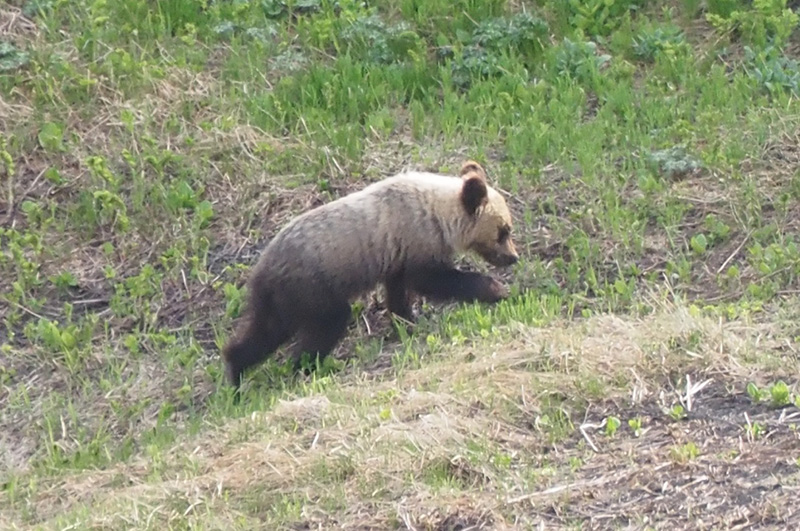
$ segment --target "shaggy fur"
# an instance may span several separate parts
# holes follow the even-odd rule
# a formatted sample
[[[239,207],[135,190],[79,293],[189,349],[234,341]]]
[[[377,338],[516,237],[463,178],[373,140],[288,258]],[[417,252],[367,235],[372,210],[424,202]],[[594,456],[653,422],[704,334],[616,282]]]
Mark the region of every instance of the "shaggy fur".
[[[264,360],[282,344],[297,335],[299,341],[293,358],[297,370],[302,352],[325,358],[345,333],[350,317],[352,300],[381,283],[385,285],[387,309],[406,320],[413,321],[411,295],[416,294],[434,300],[480,301],[492,304],[508,296],[505,287],[495,279],[479,273],[458,271],[453,265],[456,253],[475,252],[492,265],[509,266],[519,259],[511,238],[512,219],[503,197],[487,184],[484,169],[472,160],[462,166],[460,178],[421,172],[409,172],[385,179],[356,192],[300,215],[283,228],[266,247],[249,280],[249,298],[245,313],[246,320],[239,333],[223,350],[227,379],[238,389],[244,371]]]

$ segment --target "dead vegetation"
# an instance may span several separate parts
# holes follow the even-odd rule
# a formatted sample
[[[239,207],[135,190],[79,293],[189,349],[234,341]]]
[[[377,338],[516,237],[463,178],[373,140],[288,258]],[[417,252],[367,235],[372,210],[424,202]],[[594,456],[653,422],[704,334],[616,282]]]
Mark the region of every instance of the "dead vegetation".
[[[791,528],[800,523],[800,513],[794,502],[800,483],[798,410],[753,403],[744,390],[745,381],[768,382],[798,372],[797,356],[781,353],[780,341],[768,324],[714,321],[677,304],[637,321],[608,315],[536,330],[518,326],[508,331],[514,339],[509,345],[482,344],[472,362],[459,350],[425,362],[425,367],[385,381],[353,373],[326,393],[283,400],[269,412],[252,414],[177,443],[172,449],[100,471],[86,471],[60,476],[50,488],[39,490],[27,508],[45,528],[54,528],[61,514],[87,506],[82,526],[108,528],[169,526],[174,519],[188,518],[209,528],[266,525],[273,529],[467,529],[572,528],[580,522],[587,528],[688,529]],[[771,374],[755,367],[765,356],[777,356],[780,369]],[[606,429],[611,416],[622,422],[613,434]],[[684,408],[683,419],[669,414],[677,403]],[[636,429],[627,422],[633,418],[640,422]]]
[[[800,140],[792,100],[765,109],[755,79],[737,74],[744,53],[740,42],[716,60],[720,37],[704,19],[684,24],[695,51],[676,64],[678,77],[628,58],[619,44],[598,49],[616,57],[603,71],[604,87],[552,77],[547,60],[515,89],[514,76],[484,87],[485,102],[454,95],[437,103],[439,66],[409,72],[398,91],[390,69],[364,63],[354,83],[370,86],[381,105],[355,114],[363,129],[350,129],[354,119],[314,101],[290,111],[293,118],[265,118],[265,102],[282,79],[370,107],[347,83],[335,84],[341,65],[328,48],[306,45],[352,14],[323,13],[303,29],[294,18],[261,56],[251,44],[220,39],[208,18],[200,40],[186,33],[133,38],[128,28],[149,26],[136,19],[86,23],[97,13],[126,13],[125,3],[53,3],[59,16],[40,25],[23,15],[22,0],[0,7],[0,40],[32,52],[28,66],[8,72],[0,105],[0,134],[16,170],[0,165],[0,259],[13,239],[17,246],[0,274],[0,315],[4,324],[0,368],[0,528],[164,529],[177,527],[299,529],[781,529],[798,527],[798,408],[754,401],[747,392],[748,381],[763,387],[784,379],[796,399],[798,318],[796,294]],[[395,363],[405,348],[385,314],[379,294],[370,294],[335,358],[366,358],[334,376],[282,384],[269,370],[255,375],[245,407],[234,409],[221,398],[218,344],[232,329],[232,294],[267,241],[293,216],[398,171],[457,169],[463,159],[477,156],[507,195],[515,217],[515,238],[526,261],[503,277],[523,294],[508,311],[529,320],[546,295],[558,296],[558,323],[537,327],[498,317],[503,327],[469,330],[459,345],[444,328],[470,328],[436,307],[415,338],[424,359]],[[650,150],[679,142],[710,164],[672,175],[643,167]],[[108,220],[88,226],[79,211],[94,192],[115,193],[131,219],[128,231]],[[40,332],[48,325],[89,330],[78,349],[58,349]],[[209,202],[214,213],[205,226],[196,225],[192,208],[167,204],[177,190]],[[715,94],[692,94],[704,85],[697,72],[720,60],[730,76]],[[273,56],[287,43],[288,58],[316,67],[320,80],[298,76]],[[709,214],[725,232],[698,252],[692,237],[710,233]],[[91,158],[100,158],[115,178],[106,183],[93,174]],[[439,24],[468,14],[441,1]],[[530,110],[507,103],[530,88]],[[738,89],[753,105],[728,108]],[[770,249],[775,261],[758,263],[757,245]],[[272,103],[292,107],[294,94],[283,94]],[[642,294],[655,286],[665,289],[651,300]],[[530,131],[537,142],[511,142]],[[627,68],[635,69],[630,87],[623,86]],[[661,97],[665,82],[679,98]],[[429,331],[437,347],[424,348]]]
[[[355,343],[367,335],[389,337],[386,349],[364,374],[343,376],[349,383],[329,397],[303,397],[280,406],[273,412],[233,422],[201,440],[189,439],[153,460],[149,457],[65,477],[5,515],[8,524],[24,519],[57,529],[59,514],[86,509],[85,525],[112,528],[166,526],[182,518],[221,528],[269,523],[275,528],[434,529],[572,528],[579,522],[591,528],[703,528],[790,527],[800,521],[791,501],[798,487],[796,415],[750,403],[742,387],[748,379],[791,379],[797,368],[796,351],[769,338],[770,328],[740,321],[715,323],[673,308],[640,322],[609,316],[544,330],[517,328],[506,331],[512,342],[494,353],[481,346],[404,374],[401,381],[384,381],[390,348],[397,345],[377,298],[372,295],[357,327],[363,333],[344,341],[336,357],[351,358]],[[239,162],[253,178],[236,181],[231,170],[210,166],[215,175],[207,191],[218,211],[215,243],[208,251],[209,271],[216,275],[203,287],[176,274],[165,277],[154,325],[177,331],[189,330],[207,353],[207,363],[217,363],[214,324],[225,307],[220,292],[206,287],[219,278],[242,282],[244,275],[225,269],[232,264],[253,264],[263,243],[293,215],[364,184],[347,178],[333,158],[322,177],[333,177],[325,193],[314,183],[280,187],[254,160]],[[572,222],[569,215],[581,208],[581,197],[549,176],[545,187],[514,195],[512,205],[519,220],[545,196],[557,207],[520,224],[517,236],[523,252],[551,268],[554,259],[575,260],[562,236],[579,222],[598,243],[597,271],[614,280],[623,252],[588,219]],[[37,313],[24,309],[16,330],[41,317],[59,320],[65,301],[114,323],[116,347],[139,322],[112,317],[112,286],[102,274],[109,261],[77,231],[53,236],[53,245],[75,247],[68,269],[75,272],[78,284],[71,292],[39,292],[49,302]],[[140,423],[123,419],[104,427],[115,441],[152,428],[164,400],[179,403],[180,382],[161,367],[158,344],[143,343],[146,359],[122,373],[140,383],[125,392],[146,403]],[[700,299],[721,300],[742,295],[740,289],[724,292],[714,278],[730,264],[743,266],[742,283],[756,276],[743,255],[747,234],[736,228],[722,245],[712,248],[703,268],[694,268],[691,284],[674,287]],[[2,417],[4,466],[20,473],[42,448],[42,424],[36,409],[15,411]],[[70,375],[46,365],[18,334],[18,352],[5,368],[27,377],[19,383],[35,405],[70,385]],[[690,208],[677,232],[687,240],[709,212],[719,214],[737,228],[727,200],[715,191],[715,175],[703,174],[672,186],[684,189]],[[135,274],[183,233],[178,226],[152,239],[105,234],[121,250],[109,259],[121,277]],[[33,157],[21,162],[14,188],[14,207],[27,198],[59,200],[52,194],[70,194],[70,185],[57,189],[40,178],[47,164]],[[671,253],[660,230],[646,232],[644,256],[635,259],[645,275],[663,276]],[[214,136],[199,140],[214,151],[236,144],[246,152],[269,140],[249,128],[222,134],[215,128]],[[127,398],[112,392],[99,400],[94,394],[75,398],[87,425],[114,416],[112,402]],[[685,397],[685,377],[708,384],[692,398],[694,406],[686,420],[671,421],[668,408]],[[365,173],[411,167],[408,152],[398,148],[391,161],[364,160]],[[201,410],[216,388],[199,366],[191,403]],[[784,177],[792,160],[769,148],[759,166]],[[58,443],[66,453],[82,446],[67,435],[81,424],[67,420]],[[771,208],[761,214],[790,230],[795,217]],[[746,364],[749,356],[772,358],[773,374]],[[65,265],[54,257],[39,264],[44,276],[58,273]],[[76,158],[64,175],[74,181],[87,178],[85,169]],[[609,414],[624,421],[614,438],[602,434]],[[460,153],[421,164],[431,171],[460,159]],[[520,289],[540,287],[537,275],[517,274]],[[104,354],[98,350],[85,369],[86,379],[100,369]],[[704,339],[686,350],[676,349],[696,329]],[[625,423],[639,417],[645,426],[636,438]],[[25,219],[10,211],[11,227],[21,227]],[[567,282],[562,270],[555,270],[555,282]],[[248,202],[255,218],[237,207]],[[0,390],[0,402],[8,398],[9,388]],[[762,428],[757,439],[751,435],[755,424]],[[174,420],[186,419],[179,406]]]

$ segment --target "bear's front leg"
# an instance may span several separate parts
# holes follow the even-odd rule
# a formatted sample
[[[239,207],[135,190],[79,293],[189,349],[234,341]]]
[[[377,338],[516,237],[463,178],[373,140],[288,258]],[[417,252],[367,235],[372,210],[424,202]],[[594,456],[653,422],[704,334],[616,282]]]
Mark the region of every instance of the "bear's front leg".
[[[431,299],[440,301],[449,300],[468,302],[478,301],[486,303],[495,303],[508,297],[508,290],[501,282],[489,276],[476,272],[465,272],[454,268],[440,267],[426,267],[415,271],[412,275],[408,275],[408,285],[416,292]]]
[[[414,322],[414,318],[410,294],[407,288],[406,279],[404,272],[400,272],[389,276],[385,281],[386,299],[386,304],[388,311],[409,322]]]

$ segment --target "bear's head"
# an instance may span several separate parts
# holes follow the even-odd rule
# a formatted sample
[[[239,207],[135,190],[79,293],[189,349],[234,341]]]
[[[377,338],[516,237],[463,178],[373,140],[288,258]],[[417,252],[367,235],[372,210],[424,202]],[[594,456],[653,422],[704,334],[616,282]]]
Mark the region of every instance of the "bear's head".
[[[471,221],[466,239],[467,249],[475,252],[492,265],[502,267],[511,265],[517,262],[519,257],[511,237],[512,223],[511,215],[503,196],[487,184],[485,170],[476,162],[469,160],[462,165],[461,174],[462,182],[461,203]]]

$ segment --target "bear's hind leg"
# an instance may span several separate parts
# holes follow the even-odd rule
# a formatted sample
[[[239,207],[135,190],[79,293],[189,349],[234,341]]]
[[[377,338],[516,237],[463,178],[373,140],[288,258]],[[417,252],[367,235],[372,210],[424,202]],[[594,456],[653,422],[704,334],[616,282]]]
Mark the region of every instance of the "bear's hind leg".
[[[312,362],[315,357],[321,362],[333,349],[344,336],[351,314],[350,305],[346,302],[333,303],[324,312],[316,312],[314,316],[305,319],[298,332],[298,342],[293,357],[295,371],[299,371],[301,367],[301,358],[303,353],[308,353],[312,358]]]
[[[240,386],[243,374],[247,369],[262,362],[282,344],[292,337],[294,330],[271,313],[271,309],[261,306],[250,312],[249,319],[243,330],[230,340],[223,350],[223,356],[227,381],[238,391]]]

